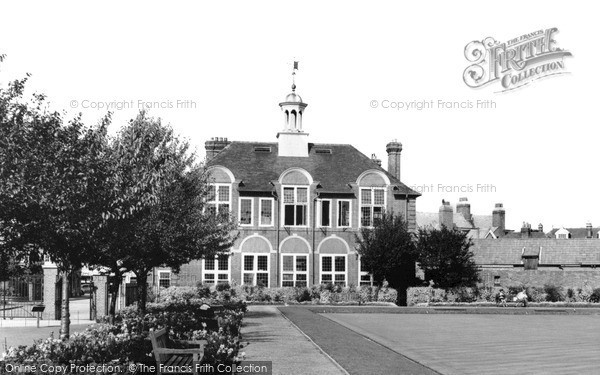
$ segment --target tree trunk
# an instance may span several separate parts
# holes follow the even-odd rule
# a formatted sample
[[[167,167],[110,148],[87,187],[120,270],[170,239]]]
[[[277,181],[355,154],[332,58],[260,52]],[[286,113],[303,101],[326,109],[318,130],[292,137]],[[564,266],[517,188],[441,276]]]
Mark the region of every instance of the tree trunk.
[[[112,269],[115,274],[113,281],[111,284],[111,291],[110,289],[111,296],[109,308],[109,323],[113,324],[116,311],[116,303],[118,296],[119,288],[122,282],[122,275],[119,269]]]
[[[62,294],[61,317],[61,321],[60,338],[64,340],[69,338],[70,334],[70,323],[69,300],[69,271],[62,271]]]
[[[138,311],[142,316],[146,314],[147,291],[147,272],[143,271],[144,272],[135,272],[137,277],[137,281],[138,299],[137,304],[138,302]]]

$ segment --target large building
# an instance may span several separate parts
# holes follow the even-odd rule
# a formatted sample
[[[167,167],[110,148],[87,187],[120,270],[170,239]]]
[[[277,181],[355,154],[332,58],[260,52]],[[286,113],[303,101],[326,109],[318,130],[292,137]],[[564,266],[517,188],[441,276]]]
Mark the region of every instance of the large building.
[[[371,276],[361,270],[359,257],[355,250],[355,235],[361,227],[370,226],[384,211],[402,215],[407,219],[410,229],[416,229],[416,200],[419,194],[400,181],[400,160],[402,145],[395,141],[387,143],[388,171],[382,169],[380,160],[366,156],[351,145],[312,143],[302,125],[307,105],[297,93],[294,84],[291,91],[279,105],[282,112],[282,126],[274,142],[246,142],[230,141],[226,138],[216,138],[206,141],[207,164],[212,183],[212,188],[207,208],[216,212],[230,212],[239,223],[240,235],[228,256],[194,262],[183,267],[178,276],[165,269],[158,269],[155,274],[156,283],[164,286],[202,281],[209,284],[234,281],[239,284],[262,285],[270,287],[303,286],[325,283],[344,285],[360,285],[371,284]]]

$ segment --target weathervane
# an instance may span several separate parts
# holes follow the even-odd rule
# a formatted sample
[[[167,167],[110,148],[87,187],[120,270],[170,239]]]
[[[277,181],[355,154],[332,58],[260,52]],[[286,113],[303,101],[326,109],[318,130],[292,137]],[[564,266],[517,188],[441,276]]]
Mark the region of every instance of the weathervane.
[[[295,83],[295,79],[296,71],[298,70],[298,66],[299,62],[298,61],[294,61],[293,64],[292,81],[293,79],[292,87],[292,91],[295,92],[296,87]]]

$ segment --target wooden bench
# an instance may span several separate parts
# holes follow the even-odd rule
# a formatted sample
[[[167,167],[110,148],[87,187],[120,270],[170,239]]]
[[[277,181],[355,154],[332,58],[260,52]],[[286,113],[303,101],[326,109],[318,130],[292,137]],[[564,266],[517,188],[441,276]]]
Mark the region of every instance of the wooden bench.
[[[196,369],[195,364],[199,364],[204,355],[204,348],[207,343],[206,340],[189,341],[183,340],[176,340],[179,343],[199,346],[195,348],[167,348],[168,337],[166,327],[157,331],[150,331],[150,337],[153,347],[153,351],[157,364],[157,373],[160,374],[161,364],[164,366],[191,366],[193,373],[196,373]]]

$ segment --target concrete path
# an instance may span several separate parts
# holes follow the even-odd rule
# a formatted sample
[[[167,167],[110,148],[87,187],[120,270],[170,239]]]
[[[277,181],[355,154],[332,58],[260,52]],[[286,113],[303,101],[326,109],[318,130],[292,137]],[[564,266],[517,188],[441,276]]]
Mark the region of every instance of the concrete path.
[[[404,374],[409,375],[433,375],[437,373],[431,369],[406,357],[399,353],[344,326],[311,311],[303,307],[296,306],[292,307],[281,307],[280,311],[293,322],[307,335],[340,364],[349,374],[358,375]],[[312,373],[311,365],[309,365],[307,373]],[[342,314],[352,316],[355,314]]]
[[[273,306],[251,306],[245,316],[242,331],[243,340],[250,343],[243,350],[246,355],[246,361],[272,361],[273,375],[303,375],[307,374],[316,375],[334,375],[346,373],[315,344],[300,331]]]

